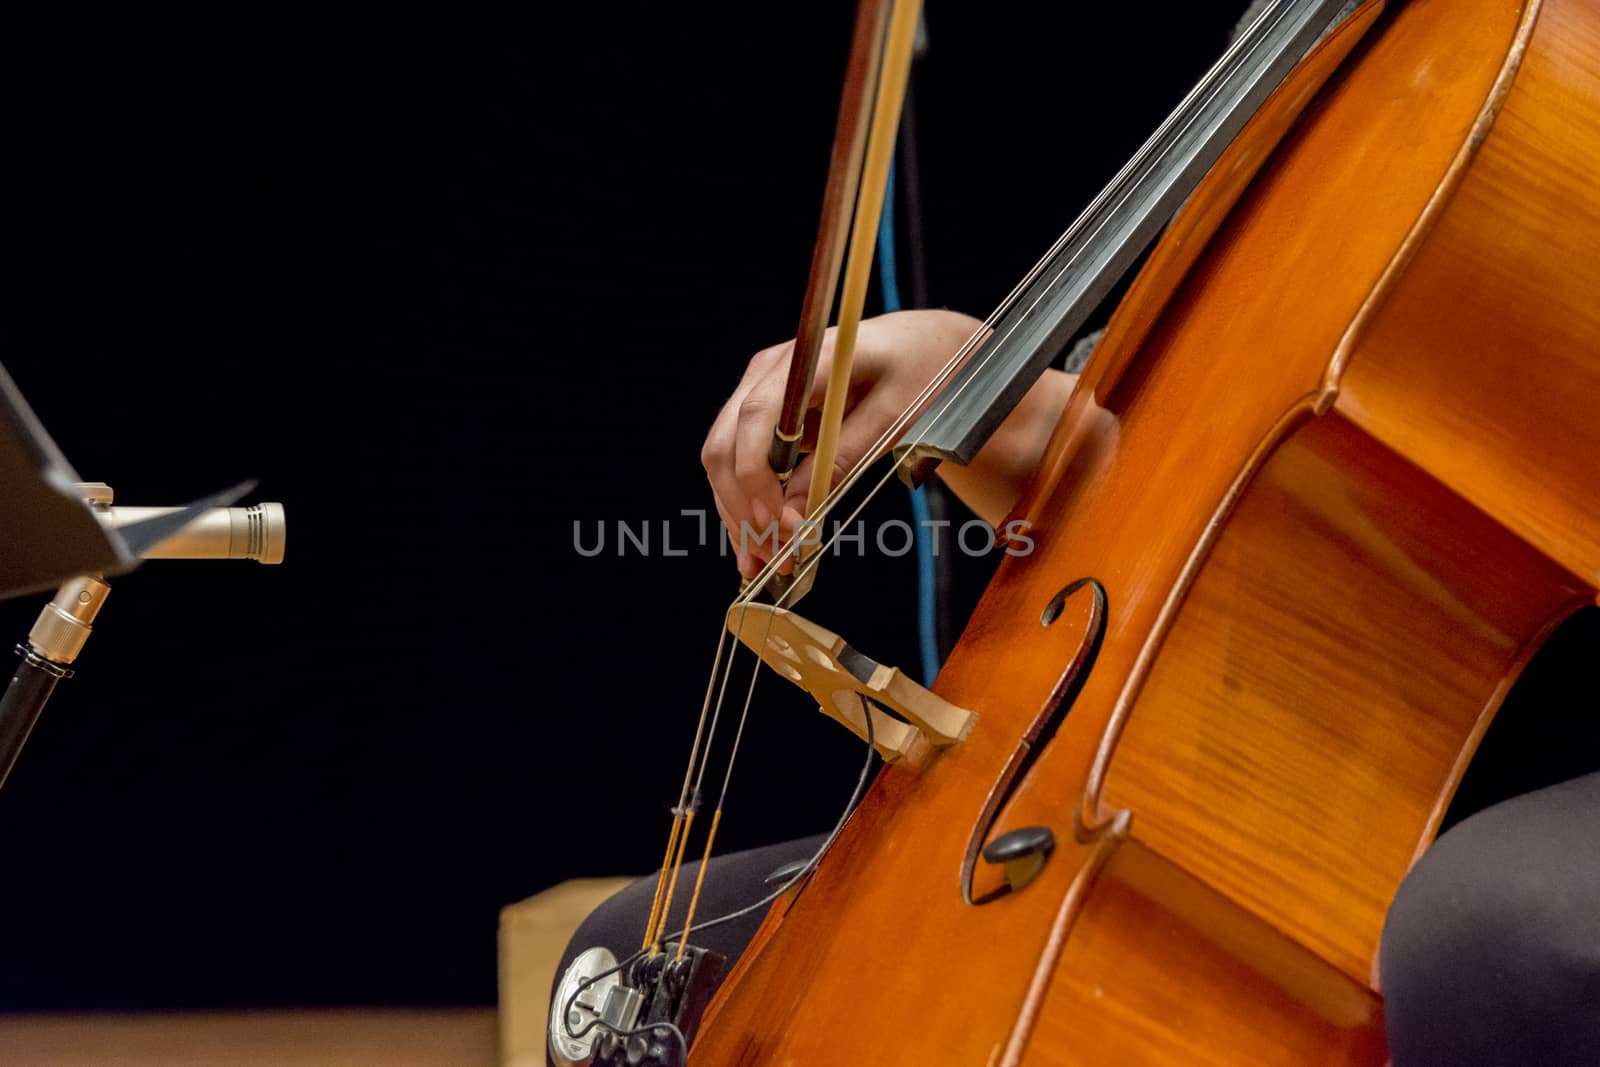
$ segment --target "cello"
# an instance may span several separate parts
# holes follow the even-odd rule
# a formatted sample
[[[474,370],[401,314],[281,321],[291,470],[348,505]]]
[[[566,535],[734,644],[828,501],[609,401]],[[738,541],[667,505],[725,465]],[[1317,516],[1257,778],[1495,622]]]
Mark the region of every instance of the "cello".
[[[726,628],[889,759],[820,854],[783,885],[754,940],[702,1011],[673,1011],[681,1048],[647,1024],[597,1053],[598,1061],[715,1064],[1385,1063],[1376,958],[1385,910],[1403,876],[1432,840],[1470,757],[1518,674],[1552,631],[1600,590],[1600,256],[1600,10],[1582,0],[1369,0],[1304,51],[1331,5],[1283,1],[1271,8],[931,385],[926,409],[895,426],[894,468],[913,480],[969,458],[1155,232],[1164,226],[1073,391],[1039,468],[1004,528],[1027,529],[1032,551],[1006,556],[930,693],[794,613],[814,561],[783,582],[771,563],[727,613]],[[694,988],[692,890],[684,936],[646,936],[650,980]],[[687,774],[657,895],[669,915],[694,810]],[[858,20],[886,38],[877,102],[891,99],[908,17],[899,5],[888,23]],[[869,233],[874,166],[869,143],[854,224]],[[821,521],[861,475],[816,492],[807,519]],[[774,466],[792,465],[796,429],[779,422]],[[830,295],[834,247],[818,237],[819,286]],[[794,376],[809,385],[805,323],[803,315]],[[846,269],[840,335],[859,306]],[[861,152],[855,134],[835,140],[835,162]]]

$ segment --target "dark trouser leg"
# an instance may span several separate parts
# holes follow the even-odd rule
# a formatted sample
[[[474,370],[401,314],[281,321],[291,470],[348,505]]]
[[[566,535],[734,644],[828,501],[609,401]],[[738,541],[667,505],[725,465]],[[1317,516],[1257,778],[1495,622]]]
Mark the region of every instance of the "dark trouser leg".
[[[1471,817],[1441,836],[1402,883],[1388,914],[1380,952],[1380,976],[1394,1067],[1600,1064],[1600,774],[1593,774],[1508,800]]]
[[[827,835],[820,835],[712,858],[708,868],[696,914],[696,922],[724,915],[755,903],[772,891],[764,883],[770,873],[791,861],[809,859],[821,845]],[[595,909],[579,928],[566,949],[556,975],[557,985],[573,959],[581,952],[593,946],[606,946],[619,961],[639,950],[656,888],[655,874],[627,886]],[[767,910],[759,909],[745,917],[711,928],[691,942],[727,956],[730,967],[753,937]],[[676,894],[667,941],[680,937],[688,901],[700,864],[685,863],[678,877]]]

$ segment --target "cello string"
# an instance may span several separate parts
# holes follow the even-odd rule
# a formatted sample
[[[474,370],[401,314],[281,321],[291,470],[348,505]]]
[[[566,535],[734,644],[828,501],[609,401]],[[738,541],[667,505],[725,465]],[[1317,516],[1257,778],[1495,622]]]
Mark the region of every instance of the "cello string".
[[[805,527],[821,530],[821,521],[858,482],[928,401],[938,392],[979,345],[988,340],[1001,316],[1009,312],[1071,240],[1078,236],[1108,201],[1116,197],[1119,207],[1131,198],[1130,177],[1136,172],[1141,172],[1134,188],[1173,150],[1177,138],[1168,138],[1181,114],[1198,100],[1214,98],[1222,90],[1223,72],[1255,52],[1263,38],[1252,31],[1266,22],[1277,23],[1285,16],[1293,0],[1280,0],[1257,18],[1248,31],[1236,39],[1201,80],[1072,223],[955,353],[946,361],[901,414],[822,501],[804,520]],[[911,455],[909,448],[867,492],[864,499],[826,541],[806,558],[794,553],[800,561],[796,581],[812,571],[825,553]],[[782,563],[787,552],[777,553],[743,588],[728,609],[748,603],[768,586]],[[939,408],[930,416],[924,432],[910,444],[920,445],[977,376],[976,372],[946,396],[941,396]],[[1034,309],[1043,301],[1045,294],[1041,293],[1012,327],[983,353],[975,371],[980,371]],[[1200,117],[1189,114],[1178,128],[1178,134],[1187,132]],[[692,774],[701,736],[698,731],[685,781]],[[1066,261],[1063,272],[1078,262],[1089,242]],[[1110,218],[1101,218],[1089,236],[1090,241],[1109,224]],[[731,777],[732,763],[739,750],[735,744],[724,779]],[[1157,144],[1166,137],[1169,141],[1156,152]],[[724,623],[718,648],[727,631]],[[791,538],[790,552],[798,547]],[[730,664],[737,647],[730,655]]]
[[[873,246],[883,205],[884,189],[894,150],[922,0],[892,0],[887,34],[875,56],[876,75],[864,156],[854,183],[857,188],[839,304],[839,315],[813,463],[817,474],[809,487],[807,511],[818,509],[829,495],[828,477],[837,447],[849,391],[854,343],[871,274]],[[690,801],[690,820],[699,802],[704,775],[710,764],[733,659],[731,655],[712,714]],[[693,918],[722,813],[720,798],[705,840],[705,853],[689,900],[685,939]],[[690,826],[686,824],[670,863],[660,921],[664,926],[671,910]],[[728,772],[732,769],[760,670],[759,651],[734,745],[728,760]],[[737,628],[741,641],[749,598],[734,601],[742,606]],[[647,933],[659,940],[654,923]],[[793,360],[803,358],[797,347]],[[680,959],[685,942],[679,941]]]
[[[711,701],[711,689],[709,685],[678,806],[675,812],[674,831],[679,822],[683,823],[675,854],[669,843],[670,874],[666,863],[658,876],[657,894],[661,897],[658,923],[657,908],[653,906],[646,934],[646,947],[655,945],[659,934],[665,927],[674,897],[676,880],[701,796],[701,785],[710,757],[722,706],[738,650],[735,645],[723,664],[714,707]],[[726,642],[728,630],[724,625],[718,644],[717,660],[721,663],[721,651]],[[740,632],[748,609],[748,604],[740,606]],[[703,756],[699,748],[702,731],[705,736]],[[708,707],[710,711],[709,730],[704,730]],[[717,667],[714,663],[712,679],[715,683]],[[699,774],[695,776],[695,767],[698,762]]]
[[[913,399],[905,411],[882,434],[814,515],[807,517],[807,523],[822,519],[904,428],[926,402],[947,383],[951,375],[993,329],[1000,317],[1010,311],[1065,247],[1113,196],[1125,203],[1129,194],[1124,188],[1134,170],[1150,170],[1171,152],[1174,138],[1150,159],[1160,140],[1171,134],[1180,114],[1199,100],[1214,98],[1221,89],[1220,72],[1253,54],[1261,39],[1252,32],[1269,18],[1274,25],[1286,15],[1292,0],[1281,0],[1260,14],[1250,30],[1235,39],[1203,79],[1189,93],[1043,255]],[[766,587],[775,568],[776,558],[746,585],[737,601],[751,599]],[[1188,132],[1199,116],[1190,115],[1175,132],[1179,135]],[[930,431],[950,405],[947,401],[929,421]],[[978,365],[980,370],[991,359],[1003,336]],[[1109,220],[1101,219],[1094,232],[1102,231]],[[1081,253],[1081,249],[1065,265],[1070,268]],[[1039,305],[1042,296],[1029,307],[1030,312]],[[922,436],[911,444],[921,444]]]
[[[945,363],[844,479],[805,520],[818,530],[823,519],[856,483],[935,392],[945,386],[954,372],[993,329],[1000,317],[1016,306],[1027,288],[1048,268],[1070,238],[1079,233],[1111,196],[1118,194],[1132,172],[1154,168],[1173,150],[1170,142],[1151,158],[1151,149],[1173,126],[1181,104],[1089,206],[1013,289],[1001,303]],[[781,555],[775,555],[735,602],[748,603],[767,586],[781,562]],[[928,422],[927,431],[912,444],[918,444],[970,385],[971,377],[946,396]],[[852,523],[865,505],[898,470],[904,456],[868,492],[864,501],[852,512],[843,525]],[[1026,317],[1026,312],[1005,334],[993,339],[977,368],[981,370]],[[837,526],[834,536],[827,539],[809,561],[796,554],[801,563],[801,578],[815,567],[815,560],[841,536]],[[1203,95],[1214,96],[1220,89],[1213,78],[1204,80],[1186,97],[1185,106]],[[1242,42],[1234,42],[1218,66],[1241,54]],[[1109,224],[1110,219],[1101,217],[1089,237],[1091,241]],[[1084,253],[1081,248],[1068,259],[1063,269],[1070,269]],[[1197,120],[1192,116],[1184,122],[1179,132],[1184,132]],[[737,746],[730,754],[729,776],[738,751]],[[1285,6],[1281,3],[1268,14],[1280,16]],[[1027,310],[1031,312],[1045,297],[1041,293]]]
[[[1209,76],[1196,86],[1128,163],[987,318],[873,444],[821,504],[803,521],[807,528],[820,530],[820,522],[905,428],[931,396],[945,386],[960,364],[984,341],[1000,317],[1012,309],[1030,284],[1039,277],[1069,240],[1080,232],[1095,212],[1134,168],[1150,171],[1172,152],[1176,139],[1163,146],[1154,158],[1146,159],[1158,138],[1171,128],[1179,112],[1200,97],[1201,90],[1209,85],[1208,100],[1221,91],[1220,79]],[[911,442],[911,447],[921,444],[976,376],[976,372],[941,401],[939,409],[930,416],[924,432]],[[740,599],[751,599],[765,589],[786,553],[779,553],[742,589]],[[995,340],[981,357],[975,371],[987,365],[1001,346],[1045,299],[1042,292],[1004,335]],[[1067,259],[1062,270],[1070,269],[1111,219],[1101,217],[1085,244]],[[1213,74],[1229,63],[1247,42],[1243,36],[1236,40],[1213,68]],[[1272,17],[1275,23],[1285,14],[1291,0],[1281,0],[1256,22]],[[869,501],[905,461],[904,457],[893,465],[887,475],[868,491]],[[1178,136],[1188,131],[1199,116],[1191,115],[1177,130]],[[823,554],[837,535],[804,556]],[[1260,40],[1249,42],[1245,55],[1254,51]],[[1124,191],[1120,202],[1125,203],[1131,194]],[[846,521],[852,521],[861,509],[857,508]]]
[[[695,808],[690,808],[684,817],[683,830],[678,839],[667,880],[663,905],[658,925],[649,932],[649,952],[652,958],[660,952],[659,935],[666,926],[672,900],[675,894],[677,880],[681,869],[682,859],[692,828],[696,812]]]
[[[1174,141],[1170,141],[1149,159],[1153,144],[1173,127],[1178,113],[1203,94],[1208,100],[1222,90],[1216,72],[1232,61],[1253,53],[1260,38],[1245,47],[1249,34],[1233,43],[1209,75],[1187,95],[1183,104],[1171,115],[1098,196],[958,350],[941,367],[907,407],[805,521],[807,527],[821,532],[823,519],[858,482],[934,393],[943,388],[957,369],[981,342],[987,341],[998,319],[1017,304],[1027,287],[1043,273],[1068,240],[1081,230],[1114,190],[1121,192],[1124,204],[1133,194],[1116,188],[1136,169],[1149,172],[1172,152]],[[744,588],[735,603],[749,602],[768,586],[786,554],[793,553],[798,565],[791,588],[803,588],[803,579],[814,570],[820,559],[912,454],[909,448],[867,492],[834,533],[809,554],[802,555],[793,542],[787,553],[777,553]],[[976,378],[976,372],[943,397],[923,433],[912,442],[913,447],[923,441]],[[1041,292],[1004,335],[992,339],[976,368],[980,372],[1046,296]],[[1062,270],[1070,269],[1111,220],[1102,216],[1085,242],[1067,261]],[[1290,5],[1281,0],[1255,23],[1281,20]],[[1178,128],[1178,134],[1186,132],[1199,118],[1192,114]],[[737,749],[730,753],[730,761],[737,756]]]
[[[713,919],[705,920],[694,926],[691,932],[700,932],[735,920],[767,906],[812,872],[840,835],[850,816],[856,808],[870,780],[870,773],[876,754],[875,728],[865,697],[855,694],[861,702],[866,726],[866,754],[850,799],[842,813],[823,842],[803,866],[781,885],[760,900]]]
[[[711,919],[703,920],[692,927],[689,933],[701,932],[738,919],[768,906],[811,873],[839,836],[865,791],[875,754],[875,733],[870,715],[868,715],[866,756],[849,800],[824,841],[802,866],[783,883],[755,902]],[[569,997],[562,1013],[563,1026],[569,1036],[579,1038],[594,1027],[593,1021],[580,1031],[573,1031],[571,1021],[578,997],[598,982],[627,968],[645,955],[646,950],[641,948],[608,969],[582,979]]]
[[[648,950],[654,943],[654,939],[666,882],[666,874],[672,858],[675,846],[682,829],[682,818],[675,814],[669,834],[665,855],[660,866],[642,947]]]
[[[826,458],[836,447],[848,389],[854,336],[871,270],[872,239],[877,229],[877,213],[882,207],[884,177],[892,155],[922,0],[893,0],[886,38],[873,57],[876,74],[864,157],[853,185],[859,186],[849,241],[835,346],[817,451],[825,458],[820,469],[832,469]],[[691,820],[698,805],[705,771],[709,765],[732,666],[738,647],[728,658],[707,731],[697,728],[679,808],[688,797],[688,813],[676,849],[667,847],[668,863],[657,876],[657,897],[665,894],[659,909],[653,905],[646,940],[654,942],[662,927],[670,914]],[[809,507],[820,505],[829,488],[825,477],[813,482]],[[740,721],[741,738],[759,670],[759,657]],[[722,811],[719,803],[705,844],[708,859]],[[690,902],[691,920],[704,872],[703,863]],[[733,607],[743,603],[738,624],[741,635],[749,600],[735,600]],[[719,643],[724,639],[728,619],[725,615]],[[693,790],[687,788],[689,776],[695,777]],[[865,6],[858,11],[858,19],[865,17]],[[713,678],[718,668],[718,660],[713,663]]]
[[[730,752],[726,762],[726,769],[704,848],[702,861],[698,869],[684,924],[684,931],[677,948],[676,959],[682,959],[688,939],[723,812],[732,772],[753,701],[756,684],[761,675],[759,658],[752,670],[749,683]],[[767,647],[775,614],[769,611],[759,647]],[[742,635],[747,604],[741,611],[739,626]],[[709,762],[709,758],[701,763],[701,778]],[[698,793],[700,785],[698,780],[695,787]]]
[[[719,810],[723,807],[729,789],[734,761],[738,753],[744,730],[752,704],[755,686],[760,674],[759,663],[752,674],[744,705],[739,719],[720,790],[717,806]],[[768,612],[761,643],[764,648],[770,638],[772,625],[775,617],[775,612]]]
[[[727,628],[721,627],[708,682],[677,803],[672,810],[673,819],[663,863],[658,875],[654,901],[647,923],[644,947],[648,948],[653,942],[663,894],[665,890],[676,838],[682,833],[688,806],[690,784],[710,713],[718,672],[723,660],[723,652],[727,642]],[[729,651],[729,668],[737,650]]]
[[[812,467],[820,473],[811,482],[806,510],[817,509],[828,496],[827,473],[831,470],[850,385],[851,358],[872,271],[872,253],[896,140],[915,38],[923,0],[894,0],[886,39],[880,57],[865,156],[862,162],[843,284],[826,395],[822,401],[822,423]],[[706,750],[694,783],[693,797],[697,804],[717,733],[726,687],[726,674],[706,739]],[[706,873],[706,862],[701,862],[690,897],[684,936],[693,923],[694,912]],[[739,735],[746,724],[761,665],[757,660],[739,722]],[[718,801],[706,839],[707,862],[722,818],[722,803]],[[667,880],[667,895],[661,915],[672,913],[672,886],[678,885],[676,869]],[[738,623],[742,641],[744,614],[750,602],[745,598]],[[730,774],[738,749],[734,748],[727,760]],[[766,628],[770,633],[773,617],[769,613]],[[683,958],[683,941],[679,941],[678,957]]]

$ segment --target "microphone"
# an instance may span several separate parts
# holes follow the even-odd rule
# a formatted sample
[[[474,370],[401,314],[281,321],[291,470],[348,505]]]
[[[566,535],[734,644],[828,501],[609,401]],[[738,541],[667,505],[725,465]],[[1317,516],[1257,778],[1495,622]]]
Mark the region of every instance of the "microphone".
[[[285,515],[282,503],[266,502],[246,507],[210,507],[182,521],[181,527],[167,537],[155,532],[153,544],[142,540],[137,552],[142,559],[248,559],[271,565],[283,562],[285,545]],[[158,529],[161,521],[189,509],[182,507],[143,507],[113,506],[113,489],[103,481],[78,484],[84,500],[104,527],[116,530],[139,526]]]
[[[285,544],[285,515],[282,503],[268,502],[246,507],[218,507],[207,509],[176,534],[143,551],[142,559],[248,559],[275,566],[283,561]],[[103,524],[116,528],[163,517],[184,510],[176,507],[147,507],[107,506],[95,509]]]

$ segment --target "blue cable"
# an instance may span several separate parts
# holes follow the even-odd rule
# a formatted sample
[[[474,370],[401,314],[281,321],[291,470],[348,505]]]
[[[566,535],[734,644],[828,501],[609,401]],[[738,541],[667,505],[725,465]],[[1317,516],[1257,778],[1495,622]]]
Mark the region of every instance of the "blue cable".
[[[933,549],[929,536],[930,513],[926,497],[922,488],[910,490],[913,519],[913,540],[917,563],[917,615],[919,646],[924,685],[932,685],[940,667],[936,616],[937,598]],[[886,182],[877,245],[880,289],[885,313],[901,310],[896,257],[894,217],[895,164],[891,162]]]
[[[902,309],[898,286],[898,277],[895,239],[895,184],[896,164],[891,161],[886,180],[877,246],[880,285],[885,313],[894,312]]]

